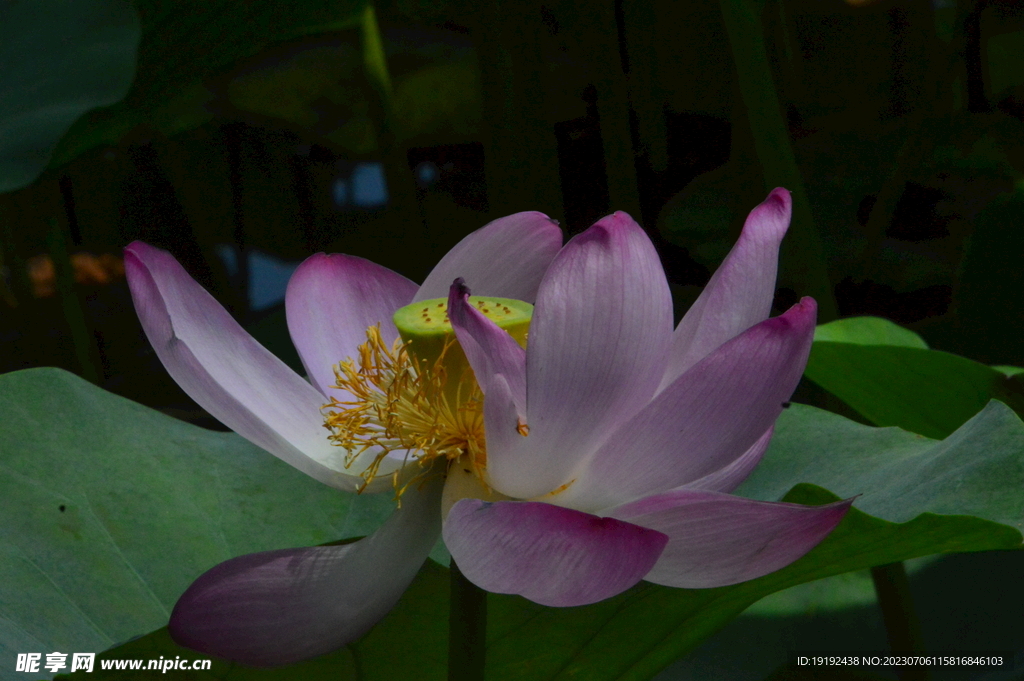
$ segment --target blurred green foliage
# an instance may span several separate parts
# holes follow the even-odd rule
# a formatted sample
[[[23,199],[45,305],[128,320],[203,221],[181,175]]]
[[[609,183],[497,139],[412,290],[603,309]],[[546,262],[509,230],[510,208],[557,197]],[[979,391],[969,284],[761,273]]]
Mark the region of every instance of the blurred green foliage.
[[[69,4],[60,0],[39,0],[32,2],[6,2],[0,5],[0,193],[19,189],[36,179],[50,161],[55,149],[73,123],[89,110],[114,103],[125,96],[135,74],[135,59],[140,36],[139,17],[127,0],[86,0]]]

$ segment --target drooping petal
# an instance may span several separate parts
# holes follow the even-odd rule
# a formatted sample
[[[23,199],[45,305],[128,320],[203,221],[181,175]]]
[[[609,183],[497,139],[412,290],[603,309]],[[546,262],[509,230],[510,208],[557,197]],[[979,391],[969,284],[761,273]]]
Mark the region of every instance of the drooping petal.
[[[539,283],[546,269],[561,247],[563,235],[556,222],[539,212],[522,212],[497,219],[468,235],[448,252],[426,278],[412,302],[447,296],[449,287],[454,279],[462,277],[476,295],[511,298],[533,303],[536,298]]]
[[[814,331],[816,305],[812,298],[805,298],[783,315],[762,322],[712,352],[659,394],[647,406],[609,436],[591,460],[583,463],[574,474],[574,482],[563,492],[545,501],[593,511],[693,482],[728,465],[753,446],[773,424],[798,383],[808,357]]]
[[[728,493],[740,485],[750,474],[761,460],[770,443],[774,430],[774,423],[750,448],[739,457],[717,470],[703,477],[680,486],[685,489],[714,491]]]
[[[629,523],[535,502],[502,501],[490,503],[475,499],[463,499],[454,505],[445,520],[443,530],[445,543],[462,573],[475,584],[488,591],[521,595],[539,604],[560,607],[590,604],[613,596],[635,585],[655,564],[668,539],[664,534]]]
[[[418,289],[415,283],[388,269],[364,259],[349,255],[320,253],[312,256],[303,262],[290,279],[286,294],[286,314],[290,334],[308,375],[315,386],[325,395],[330,394],[329,387],[335,383],[333,366],[350,357],[357,357],[356,348],[367,341],[366,331],[369,326],[380,323],[382,339],[389,345],[399,336],[392,320],[395,311],[410,302]]]
[[[504,379],[516,409],[515,414],[509,414],[511,427],[515,427],[515,417],[526,417],[526,352],[510,335],[468,302],[470,290],[460,277],[451,285],[448,301],[448,315],[457,339],[473,370],[481,390],[488,395],[496,378],[500,376]],[[500,424],[496,424],[496,430],[502,430]]]
[[[804,506],[796,504],[756,501],[717,492],[690,490],[675,490],[632,502],[610,512],[611,516],[660,531],[670,538],[657,563],[645,579],[654,583],[681,588],[709,588],[730,585],[759,577],[786,566],[804,555],[824,539],[840,522],[852,503],[852,499],[821,506]]]
[[[254,666],[272,666],[288,664],[321,655],[359,638],[392,609],[423,563],[440,533],[440,480],[431,481],[422,490],[412,486],[402,497],[402,505],[376,533],[349,545],[278,550],[243,556],[226,561],[200,576],[179,599],[170,618],[169,631],[176,642],[199,651]]]
[[[324,401],[322,394],[252,338],[210,294],[191,278],[169,253],[137,241],[125,248],[125,269],[135,307],[150,343],[170,375],[199,405],[239,434],[317,480],[341,489],[356,490],[362,482],[359,477],[345,473],[339,450],[331,446],[324,433],[320,408]],[[389,483],[383,479],[370,489],[386,488]]]
[[[530,436],[512,442],[512,449],[488,447],[488,472],[499,491],[519,499],[539,496],[562,484],[579,459],[591,452],[607,434],[649,400],[660,380],[671,337],[671,307],[669,290],[657,253],[643,230],[627,214],[619,212],[605,218],[571,240],[554,259],[540,286],[530,330],[527,351],[527,420]]]
[[[666,370],[661,382],[662,389],[720,345],[768,317],[774,295],[780,244],[788,228],[791,214],[791,198],[787,189],[775,188],[766,200],[751,211],[739,239],[675,330]]]

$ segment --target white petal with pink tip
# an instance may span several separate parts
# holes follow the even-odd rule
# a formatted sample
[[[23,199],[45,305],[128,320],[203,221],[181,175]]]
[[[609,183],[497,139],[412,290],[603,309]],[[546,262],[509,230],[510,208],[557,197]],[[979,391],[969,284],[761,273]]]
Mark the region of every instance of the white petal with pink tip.
[[[671,304],[669,290],[655,249],[641,228],[624,213],[615,213],[571,240],[553,261],[540,285],[526,351],[527,421],[530,435],[518,441],[508,438],[488,442],[488,474],[498,490],[507,495],[526,499],[544,494],[562,482],[577,463],[620,423],[647,402],[660,380],[671,335]],[[504,416],[500,424],[488,422],[488,432],[509,422]]]
[[[791,216],[791,198],[788,190],[777,188],[771,192],[767,199],[749,214],[739,239],[674,331],[669,359],[661,384],[662,390],[689,368],[720,345],[768,317],[774,296],[779,247],[789,225]]]
[[[319,410],[325,400],[322,394],[251,337],[216,300],[189,276],[169,253],[136,241],[125,249],[125,268],[137,312],[153,348],[173,379],[200,405],[220,421],[259,446],[325,484],[352,491],[359,488],[363,479],[345,472],[342,454],[326,440]],[[376,483],[370,490],[388,488],[386,480]]]

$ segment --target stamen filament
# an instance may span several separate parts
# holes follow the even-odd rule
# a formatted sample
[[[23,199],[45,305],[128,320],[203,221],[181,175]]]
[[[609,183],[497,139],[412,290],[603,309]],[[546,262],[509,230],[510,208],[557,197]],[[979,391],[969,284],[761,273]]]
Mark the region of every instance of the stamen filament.
[[[353,466],[366,452],[379,448],[373,459],[360,474],[364,481],[359,492],[377,476],[381,465],[392,451],[405,451],[405,464],[411,456],[422,467],[441,457],[450,461],[468,453],[475,472],[482,480],[486,462],[483,414],[483,396],[471,372],[467,372],[454,388],[454,405],[450,403],[445,390],[448,377],[444,361],[449,349],[455,345],[454,335],[446,341],[440,354],[432,363],[416,362],[409,352],[408,344],[396,339],[390,348],[382,340],[379,324],[367,328],[367,342],[358,347],[358,360],[349,358],[335,367],[336,387],[349,392],[351,399],[332,398],[325,406],[325,427],[332,432],[328,440],[346,450],[344,462],[346,468]],[[399,489],[395,472],[396,493],[400,495],[412,481],[408,481]]]

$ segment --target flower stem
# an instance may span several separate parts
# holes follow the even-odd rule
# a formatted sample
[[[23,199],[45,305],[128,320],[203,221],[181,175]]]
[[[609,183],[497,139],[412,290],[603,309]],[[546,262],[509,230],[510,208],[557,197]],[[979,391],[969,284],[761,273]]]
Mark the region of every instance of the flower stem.
[[[487,592],[481,589],[467,579],[452,560],[450,567],[449,657],[448,658],[448,681],[480,681],[484,679],[486,632],[486,620]]]
[[[914,607],[906,572],[902,561],[871,568],[871,574],[891,649],[892,654],[923,655],[925,651],[919,618]],[[927,681],[931,678],[928,666],[910,667],[903,667],[900,673],[900,681]]]

